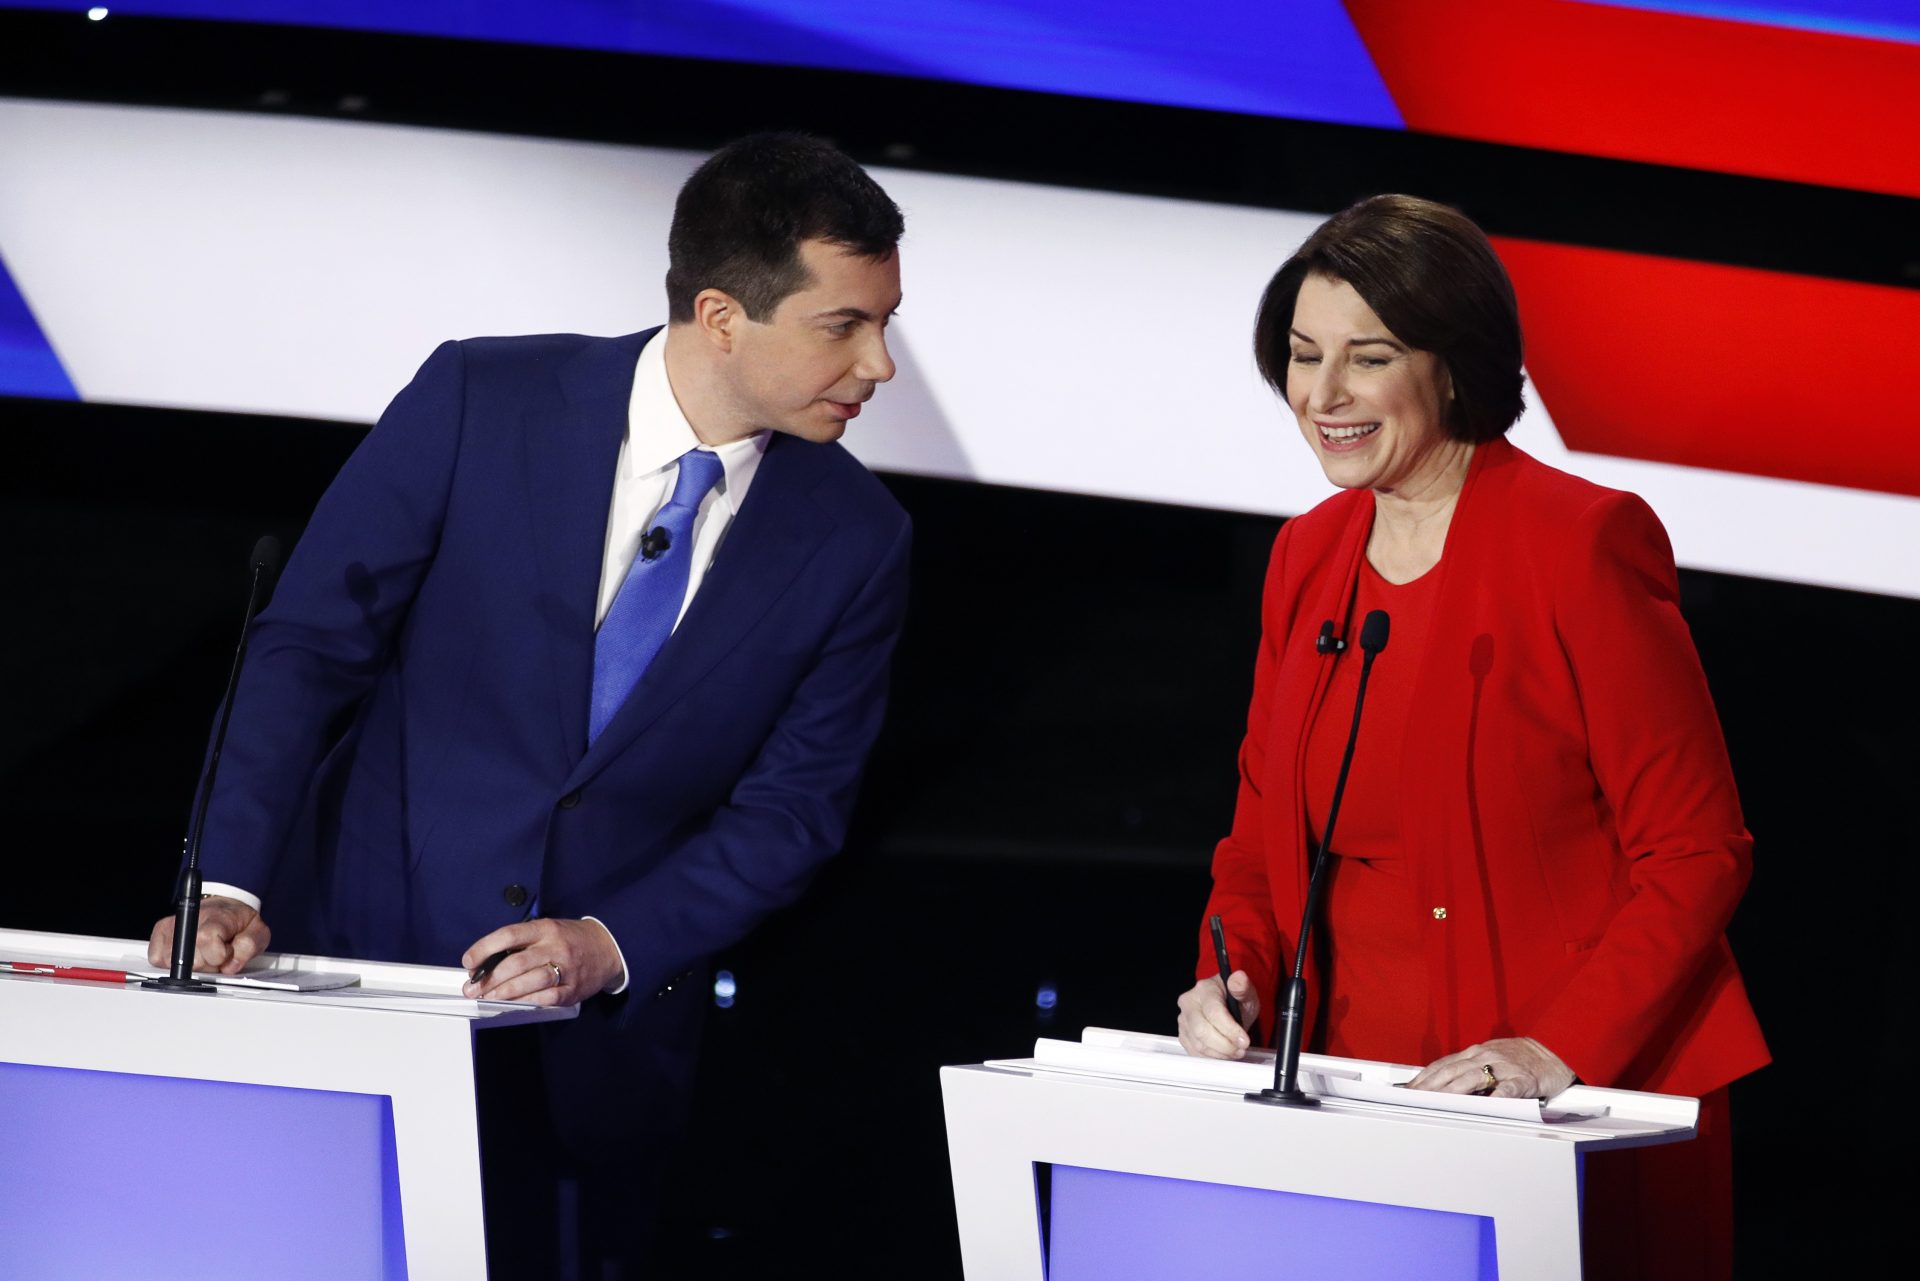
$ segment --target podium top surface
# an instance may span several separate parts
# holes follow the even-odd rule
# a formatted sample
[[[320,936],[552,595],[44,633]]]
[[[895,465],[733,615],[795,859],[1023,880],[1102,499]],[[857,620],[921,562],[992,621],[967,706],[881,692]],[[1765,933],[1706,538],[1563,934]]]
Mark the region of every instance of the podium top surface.
[[[459,1019],[493,1027],[576,1018],[578,1006],[546,1007],[511,1001],[474,1000],[460,993],[467,974],[458,967],[412,965],[269,951],[254,960],[239,976],[197,975],[216,982],[216,998],[336,1006]],[[146,962],[146,941],[0,928],[0,961],[49,963],[59,966],[123,972],[134,978],[166,973]],[[347,980],[341,985],[309,990],[292,990],[270,985],[295,974],[324,974]],[[98,983],[0,971],[0,983]],[[122,985],[132,992],[164,998],[168,994],[144,992],[134,981]]]
[[[1672,1142],[1694,1136],[1700,1104],[1696,1098],[1576,1085],[1550,1100],[1501,1099],[1406,1090],[1400,1087],[1420,1070],[1414,1066],[1305,1054],[1301,1056],[1302,1087],[1328,1110],[1362,1113],[1412,1124],[1516,1129],[1596,1150]],[[994,1060],[972,1066],[972,1070],[1002,1071],[1130,1089],[1177,1092],[1233,1100],[1273,1085],[1273,1052],[1257,1049],[1240,1061],[1188,1057],[1175,1037],[1088,1027],[1078,1042],[1041,1038],[1031,1058]]]

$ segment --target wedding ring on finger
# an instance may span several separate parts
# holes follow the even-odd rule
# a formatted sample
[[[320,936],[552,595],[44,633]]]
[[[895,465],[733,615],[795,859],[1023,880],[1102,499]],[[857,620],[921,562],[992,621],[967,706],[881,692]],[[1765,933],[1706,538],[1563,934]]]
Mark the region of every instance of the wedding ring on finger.
[[[1490,1063],[1481,1065],[1482,1083],[1475,1093],[1485,1095],[1491,1094],[1497,1086],[1498,1082]]]
[[[563,985],[564,981],[564,977],[562,969],[557,963],[548,962],[548,968],[552,971],[554,979],[554,985],[556,988]]]

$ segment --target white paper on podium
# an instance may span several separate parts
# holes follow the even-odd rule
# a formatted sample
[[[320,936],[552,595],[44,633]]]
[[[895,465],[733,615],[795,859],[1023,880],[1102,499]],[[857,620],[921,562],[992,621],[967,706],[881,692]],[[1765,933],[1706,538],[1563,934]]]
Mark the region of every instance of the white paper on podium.
[[[272,966],[247,970],[237,975],[197,974],[236,996],[248,991],[299,992],[306,1003],[344,1005],[419,1013],[452,1014],[489,1018],[526,1008],[523,1002],[472,999],[461,994],[465,972],[445,967],[412,967],[405,987],[367,985],[360,974],[322,968],[275,968],[288,958],[275,958]],[[122,967],[154,976],[167,972],[146,966],[142,958],[125,962]]]
[[[1597,1120],[1608,1115],[1608,1106],[1548,1106],[1551,1101],[1442,1093],[1408,1089],[1400,1082],[1383,1082],[1341,1072],[1305,1072],[1304,1090],[1313,1095],[1480,1116],[1545,1123]]]
[[[292,969],[263,967],[232,975],[199,971],[192,973],[195,979],[223,986],[262,988],[283,991],[311,991],[349,987],[360,983],[358,975],[338,970]],[[164,977],[169,970],[149,964],[144,955],[132,954],[94,963],[90,967],[122,972],[132,978],[146,979]],[[13,949],[0,948],[0,962],[21,965],[56,965],[70,962],[75,958],[19,954]]]
[[[355,987],[360,981],[357,975],[335,971],[300,969],[284,970],[262,969],[233,975],[195,971],[193,977],[225,987],[246,988],[307,992]],[[140,974],[149,978],[165,976],[169,971],[141,963],[121,966],[130,974]]]
[[[1258,1091],[1272,1085],[1274,1052],[1255,1048],[1242,1060],[1205,1059],[1187,1055],[1174,1038],[1087,1027],[1079,1043],[1042,1038],[1035,1044],[1034,1061],[1052,1068],[1242,1092]],[[1420,1071],[1415,1066],[1301,1055],[1301,1086],[1308,1095],[1390,1106],[1539,1124],[1592,1121],[1608,1116],[1608,1105],[1594,1101],[1542,1100],[1451,1094],[1408,1090],[1403,1085]]]
[[[490,1020],[508,1016],[506,1024],[576,1016],[577,1006],[547,1007],[520,1001],[475,1000],[463,995],[468,973],[459,967],[377,962],[288,953],[264,953],[239,975],[196,974],[216,984],[219,996],[227,999],[278,1000]],[[149,965],[141,941],[0,929],[0,959],[112,969],[140,976],[159,976],[167,971]],[[52,977],[4,975],[22,982],[70,982]]]

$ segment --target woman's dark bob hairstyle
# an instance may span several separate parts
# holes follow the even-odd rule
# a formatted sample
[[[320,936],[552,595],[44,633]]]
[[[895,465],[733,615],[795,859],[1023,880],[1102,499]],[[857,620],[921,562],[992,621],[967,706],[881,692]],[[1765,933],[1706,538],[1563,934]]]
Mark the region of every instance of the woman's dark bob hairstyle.
[[[1265,380],[1284,397],[1290,358],[1290,331],[1298,292],[1306,276],[1315,275],[1349,283],[1399,341],[1436,355],[1450,373],[1454,394],[1444,427],[1451,438],[1475,443],[1496,438],[1511,428],[1523,409],[1522,339],[1513,285],[1483,232],[1457,209],[1407,195],[1379,195],[1360,201],[1323,223],[1273,276],[1260,303],[1254,331],[1254,357]]]

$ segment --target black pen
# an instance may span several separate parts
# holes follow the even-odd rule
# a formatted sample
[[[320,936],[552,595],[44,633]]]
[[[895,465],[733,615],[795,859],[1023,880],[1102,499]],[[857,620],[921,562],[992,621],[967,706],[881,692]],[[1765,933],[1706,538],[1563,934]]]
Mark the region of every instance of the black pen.
[[[494,952],[470,972],[469,982],[479,983],[488,977],[497,965],[509,955],[523,949],[524,945],[518,945]],[[538,901],[537,897],[528,904],[526,914],[522,917],[523,921],[533,919],[536,913]]]
[[[470,981],[476,983],[483,981],[504,958],[522,948],[516,946],[496,952],[481,962],[470,974]]]
[[[1221,917],[1217,914],[1210,916],[1209,921],[1223,990],[1227,989],[1231,968]],[[1228,990],[1226,997],[1226,1002],[1230,1013],[1237,1025],[1244,1026],[1239,1003]]]

